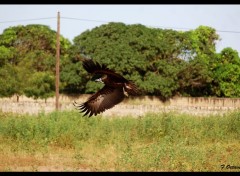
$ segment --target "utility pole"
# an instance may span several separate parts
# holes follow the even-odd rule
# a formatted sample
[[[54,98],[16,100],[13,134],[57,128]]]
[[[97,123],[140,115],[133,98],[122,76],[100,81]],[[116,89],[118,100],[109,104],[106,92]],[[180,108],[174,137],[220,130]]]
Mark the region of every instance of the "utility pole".
[[[59,80],[60,80],[59,76],[60,78],[59,73],[60,53],[60,12],[58,12],[57,17],[57,40],[56,45],[57,43],[56,50],[56,79],[55,86],[56,106],[56,111],[60,110],[59,109]]]

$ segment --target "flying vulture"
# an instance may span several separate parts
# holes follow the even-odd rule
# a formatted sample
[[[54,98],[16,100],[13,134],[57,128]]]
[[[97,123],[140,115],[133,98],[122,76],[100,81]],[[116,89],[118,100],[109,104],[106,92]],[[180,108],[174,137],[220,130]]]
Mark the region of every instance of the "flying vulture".
[[[85,113],[84,116],[88,115],[90,118],[92,115],[96,115],[101,113],[108,109],[112,108],[113,107],[117,104],[123,101],[124,97],[130,95],[138,95],[140,92],[136,85],[133,82],[126,79],[122,76],[114,71],[109,69],[105,64],[101,65],[97,62],[95,62],[91,59],[84,59],[83,62],[83,68],[89,73],[93,75],[100,75],[102,76],[94,81],[100,82],[104,84],[104,87],[90,97],[85,103],[79,104],[75,102],[73,104],[80,112]]]

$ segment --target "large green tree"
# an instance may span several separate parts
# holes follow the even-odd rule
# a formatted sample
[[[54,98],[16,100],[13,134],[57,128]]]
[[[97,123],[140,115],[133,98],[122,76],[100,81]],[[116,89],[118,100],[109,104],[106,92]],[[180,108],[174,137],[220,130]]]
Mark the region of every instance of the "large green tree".
[[[73,45],[66,39],[61,36],[61,48],[60,75],[61,85],[60,90],[64,93],[92,93],[98,90],[103,85],[90,81],[91,77],[83,68],[81,60],[86,56],[102,64],[106,64],[110,68],[121,74],[126,78],[132,80],[137,84],[144,94],[152,95],[156,95],[163,99],[169,98],[179,93],[186,96],[205,96],[236,97],[240,96],[240,85],[239,81],[240,65],[239,57],[237,52],[231,48],[225,48],[220,53],[216,53],[216,42],[220,39],[215,29],[207,26],[200,26],[196,29],[183,32],[167,29],[150,28],[140,24],[128,25],[121,23],[108,23],[82,33],[74,38]],[[29,25],[25,26],[17,26],[6,29],[0,36],[0,96],[10,96],[14,94],[20,95],[24,94],[36,98],[46,98],[53,95],[55,88],[54,84],[55,78],[55,74],[56,32],[43,25]]]
[[[232,49],[232,48],[227,47],[229,48],[224,48],[217,56],[216,62],[213,65],[213,75],[214,81],[212,85],[212,89],[215,95],[221,97],[239,97],[240,95],[240,58],[237,51]]]
[[[2,86],[0,90],[0,95],[5,96],[19,95],[26,94],[35,98],[45,98],[49,96],[52,96],[55,89],[52,85],[55,82],[47,81],[43,84],[49,84],[50,90],[48,89],[44,92],[42,88],[33,84],[34,80],[38,77],[40,79],[41,72],[46,72],[50,80],[54,81],[53,79],[55,74],[56,46],[56,32],[52,30],[47,26],[43,25],[29,25],[25,26],[19,25],[21,26],[16,26],[5,29],[0,36],[0,73],[5,76],[0,77],[0,82],[4,82],[5,84],[10,86]],[[60,38],[61,46],[61,60],[67,59],[68,55],[68,48],[72,45],[68,40],[61,36]],[[41,94],[37,93],[42,90]],[[9,78],[6,81],[5,78]],[[32,90],[32,93],[29,91]]]
[[[102,64],[106,64],[111,69],[113,69],[122,74],[128,79],[135,81],[138,86],[147,94],[158,95],[164,98],[172,96],[178,88],[177,75],[184,62],[180,55],[187,50],[187,37],[185,33],[172,30],[166,30],[150,28],[139,24],[133,25],[126,25],[122,23],[111,23],[97,27],[90,31],[89,30],[76,37],[73,44],[71,58],[75,58],[71,62],[73,65],[66,69],[66,72],[77,75],[81,74],[84,78],[80,80],[80,78],[72,78],[72,85],[79,85],[78,88],[80,88],[85,92],[94,92],[99,88],[93,83],[86,83],[90,79],[80,65],[76,68],[75,66],[83,55],[90,57]],[[81,80],[81,84],[76,82]]]
[[[215,29],[205,26],[200,26],[194,30],[187,31],[189,37],[188,38],[187,46],[188,50],[188,56],[187,63],[179,73],[178,78],[180,85],[180,90],[181,94],[193,96],[207,96],[212,95],[211,86],[214,79],[213,74],[212,66],[216,61],[216,43],[219,39],[219,35],[217,34]]]

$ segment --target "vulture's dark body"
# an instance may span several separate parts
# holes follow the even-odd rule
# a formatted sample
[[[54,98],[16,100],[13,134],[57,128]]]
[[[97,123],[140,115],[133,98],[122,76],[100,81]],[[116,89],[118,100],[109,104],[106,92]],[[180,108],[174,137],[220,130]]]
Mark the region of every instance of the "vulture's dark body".
[[[75,105],[81,112],[85,112],[84,116],[88,114],[89,114],[89,117],[93,115],[96,115],[106,110],[111,108],[122,101],[123,101],[124,97],[130,95],[136,95],[140,92],[139,91],[136,86],[132,81],[129,81],[122,76],[107,68],[106,65],[101,65],[98,63],[90,59],[87,59],[83,61],[83,66],[85,70],[89,73],[94,74],[99,74],[104,75],[98,80],[105,84],[104,87],[90,97],[85,103],[81,104],[74,103],[74,107]]]

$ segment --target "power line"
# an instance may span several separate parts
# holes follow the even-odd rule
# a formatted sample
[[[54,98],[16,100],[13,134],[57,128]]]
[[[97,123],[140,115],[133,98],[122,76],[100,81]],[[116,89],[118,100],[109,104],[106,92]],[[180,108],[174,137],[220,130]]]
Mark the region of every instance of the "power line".
[[[63,19],[68,19],[82,21],[98,22],[109,23],[109,21],[96,20],[84,19],[79,18],[65,17],[60,17]],[[165,28],[174,29],[193,30],[192,28],[188,28],[172,27],[158,26],[154,26],[144,25],[147,26],[157,28]],[[219,30],[215,30],[218,32],[234,33],[240,33],[240,31],[235,31]]]
[[[185,28],[175,27],[171,27],[157,26],[150,26],[148,27],[161,28],[175,29],[182,29],[189,30],[193,30],[195,29],[189,28]],[[220,32],[233,33],[240,33],[240,31],[234,31],[220,30],[216,30],[216,32]]]
[[[215,31],[220,32],[233,33],[240,33],[240,31],[227,31],[221,30],[217,30]]]
[[[45,17],[47,18],[43,18],[27,19],[16,20],[6,21],[0,21],[0,23],[8,23],[28,21],[44,20],[49,19],[56,19],[56,17]],[[80,18],[66,17],[61,17],[61,19],[73,20],[82,21],[94,22],[105,23],[109,23],[110,21],[99,20],[85,19]],[[176,29],[189,30],[193,30],[195,29],[189,28],[173,27],[160,26],[156,26],[144,25],[146,26],[156,28],[161,28]],[[229,33],[240,33],[240,31],[236,31],[222,30],[216,30],[216,32]]]
[[[30,21],[42,20],[49,19],[54,19],[52,18],[56,19],[56,17],[49,17],[45,18],[41,18],[29,19],[27,19],[16,20],[8,21],[0,21],[0,23],[10,23],[17,22]]]
[[[63,19],[68,19],[75,20],[84,21],[97,22],[104,23],[108,23],[109,21],[96,20],[86,19],[75,18],[69,17],[60,17]]]

